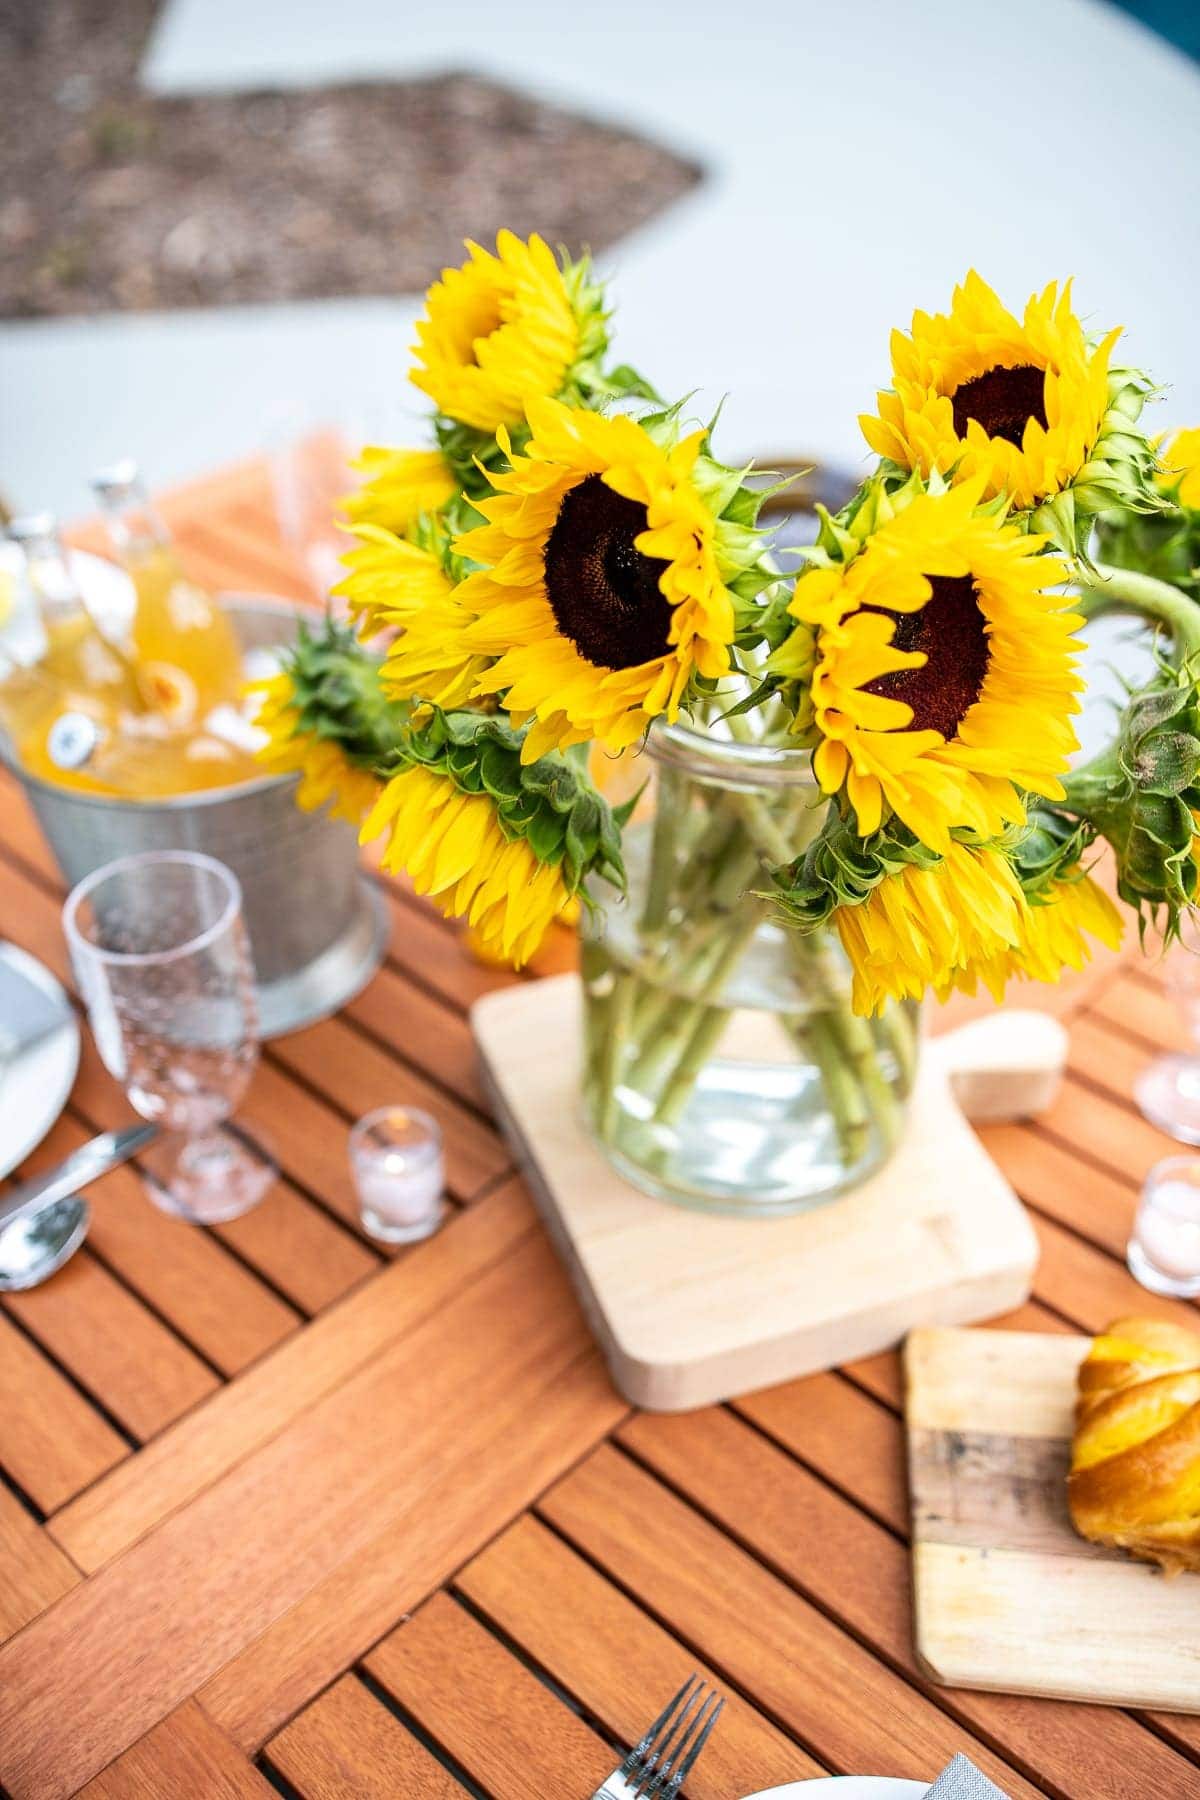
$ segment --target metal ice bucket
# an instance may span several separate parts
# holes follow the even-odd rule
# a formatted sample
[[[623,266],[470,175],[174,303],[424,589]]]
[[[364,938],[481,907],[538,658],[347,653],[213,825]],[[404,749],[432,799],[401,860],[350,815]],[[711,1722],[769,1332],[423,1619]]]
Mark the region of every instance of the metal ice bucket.
[[[54,785],[21,770],[0,733],[0,756],[20,779],[66,881],[72,885],[102,864],[128,854],[165,848],[204,851],[228,865],[240,880],[255,962],[263,1034],[270,1037],[295,1030],[337,1010],[367,982],[382,960],[387,932],[386,908],[379,893],[360,873],[355,832],[349,825],[297,810],[294,800],[297,778],[267,776],[226,789],[137,802],[94,796]],[[221,600],[247,650],[291,642],[303,613],[284,600],[226,594]]]

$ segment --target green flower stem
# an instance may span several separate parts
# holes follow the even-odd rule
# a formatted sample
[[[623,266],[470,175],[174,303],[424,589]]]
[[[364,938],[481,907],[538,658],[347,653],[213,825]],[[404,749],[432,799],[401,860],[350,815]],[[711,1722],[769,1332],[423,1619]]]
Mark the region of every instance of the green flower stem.
[[[669,971],[686,987],[646,984],[637,1008],[635,1023],[639,1055],[630,1076],[633,1085],[648,1096],[655,1092],[677,1059],[681,1042],[686,1040],[697,1015],[706,1011],[712,979],[725,948],[716,933],[727,921],[711,921],[704,943],[694,951],[683,969]]]
[[[643,934],[657,933],[666,923],[673,891],[677,851],[683,822],[685,798],[678,775],[668,767],[659,769],[652,840],[649,881],[641,923]]]
[[[873,1119],[883,1141],[890,1146],[898,1134],[903,1115],[897,1093],[880,1066],[877,1041],[869,1021],[853,1014],[841,972],[832,965],[831,945],[822,934],[792,934],[789,944],[803,984],[813,994],[815,1005],[814,1019],[820,1019],[822,1030],[830,1035],[843,1069],[844,1086],[857,1089],[867,1116]]]
[[[758,870],[758,856],[736,817],[729,825],[727,838],[706,884],[702,870],[688,869],[685,873],[687,885],[681,884],[681,893],[704,893],[714,909],[727,915],[736,909]]]
[[[814,1063],[820,1073],[827,1103],[837,1131],[842,1162],[847,1169],[855,1167],[865,1153],[869,1133],[870,1119],[863,1091],[844,1055],[831,1021],[827,1015],[817,1013],[793,1025],[792,1032],[800,1054]]]
[[[891,1051],[895,1061],[901,1094],[907,1098],[915,1080],[918,1048],[918,1031],[914,1026],[913,1016],[908,1007],[900,1004],[892,1004],[887,1007],[876,1022],[876,1028],[883,1041]]]
[[[1089,620],[1111,613],[1132,614],[1162,626],[1171,634],[1178,661],[1200,656],[1200,606],[1179,589],[1157,578],[1140,572],[1096,564],[1094,570],[1098,580],[1090,581],[1084,586],[1074,605]]]
[[[690,1098],[700,1074],[715,1050],[731,1016],[730,1010],[712,1006],[702,1009],[698,1018],[694,1019],[681,1056],[670,1076],[653,1115],[656,1122],[668,1126],[676,1125]]]
[[[704,1064],[715,1049],[732,1010],[717,1003],[761,922],[762,905],[747,906],[722,946],[721,952],[704,984],[703,997],[689,1006],[671,1034],[672,1042],[682,1045],[653,1116],[659,1123],[674,1124],[684,1109]]]
[[[597,1025],[601,1041],[593,1066],[601,1090],[595,1097],[601,1135],[612,1137],[618,1113],[613,1091],[620,1082],[644,1096],[656,1126],[677,1127],[705,1065],[715,1053],[733,1012],[725,992],[759,928],[771,915],[769,901],[755,894],[766,869],[788,864],[820,828],[823,810],[808,792],[753,793],[725,787],[705,794],[703,804],[686,804],[690,787],[672,770],[661,771],[657,817],[650,833],[640,950],[636,966],[620,975]],[[779,1022],[802,1060],[815,1066],[836,1129],[841,1158],[848,1171],[862,1163],[874,1138],[890,1145],[902,1121],[897,1091],[905,1088],[914,1050],[906,1016],[877,1029],[851,1012],[845,974],[825,933],[810,937],[790,934],[801,1010],[781,1013]],[[744,719],[730,721],[731,734],[739,741],[762,742]],[[879,1056],[885,1040],[896,1070],[895,1083],[886,1076]],[[670,1159],[669,1140],[663,1136],[664,1171]]]
[[[733,807],[746,829],[747,834],[761,857],[771,866],[784,866],[798,854],[791,836],[782,828],[764,802],[755,795],[738,792],[730,796]]]
[[[631,1042],[631,1027],[638,986],[635,977],[614,972],[614,988],[609,1000],[602,1047],[597,1075],[600,1104],[599,1129],[602,1137],[607,1138],[612,1134],[616,1121],[616,1093],[623,1074],[626,1048]]]

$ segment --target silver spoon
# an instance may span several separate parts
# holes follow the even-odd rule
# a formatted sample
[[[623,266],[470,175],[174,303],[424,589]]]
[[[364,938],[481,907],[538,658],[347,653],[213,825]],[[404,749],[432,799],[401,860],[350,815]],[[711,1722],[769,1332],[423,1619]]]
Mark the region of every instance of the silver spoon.
[[[90,1221],[90,1209],[80,1190],[126,1160],[158,1136],[159,1126],[148,1122],[101,1134],[79,1148],[52,1170],[16,1188],[0,1202],[0,1292],[17,1291],[37,1286],[60,1268],[85,1239]]]

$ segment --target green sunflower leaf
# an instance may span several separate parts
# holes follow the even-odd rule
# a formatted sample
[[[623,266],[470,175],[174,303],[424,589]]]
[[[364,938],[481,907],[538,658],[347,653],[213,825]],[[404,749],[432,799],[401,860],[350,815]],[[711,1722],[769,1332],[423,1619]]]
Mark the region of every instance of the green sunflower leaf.
[[[623,892],[626,878],[621,855],[621,829],[626,815],[615,815],[589,778],[583,748],[551,753],[526,764],[520,760],[526,734],[503,716],[423,706],[398,749],[399,765],[424,767],[442,773],[463,793],[488,796],[505,836],[524,839],[540,861],[559,867],[569,891],[578,893],[589,875],[603,877]]]

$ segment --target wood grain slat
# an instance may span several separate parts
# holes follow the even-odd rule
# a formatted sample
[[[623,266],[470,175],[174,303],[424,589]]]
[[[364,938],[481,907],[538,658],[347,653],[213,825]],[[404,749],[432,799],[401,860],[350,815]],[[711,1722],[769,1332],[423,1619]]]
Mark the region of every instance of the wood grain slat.
[[[366,988],[345,1007],[345,1014],[410,1064],[425,1070],[448,1090],[481,1110],[486,1110],[474,1041],[468,1024],[461,1015],[392,968],[384,966]],[[457,951],[465,959],[464,948]]]
[[[1112,1026],[1116,1031],[1142,1041],[1146,1059],[1165,1050],[1187,1048],[1187,1033],[1178,1006],[1160,983],[1150,983],[1130,973],[1124,975],[1101,995],[1089,1010],[1091,1018]]]
[[[455,1415],[450,1467],[425,1477],[419,1502],[392,1515],[379,1535],[306,1595],[284,1618],[200,1691],[203,1700],[234,1738],[249,1750],[264,1741],[313,1691],[347,1668],[402,1615],[449,1578],[450,1572],[529,1505],[543,1488],[606,1436],[624,1412],[595,1352],[585,1351],[570,1365],[527,1366],[479,1416]]]
[[[146,1196],[139,1176],[128,1167],[115,1170],[87,1189],[92,1216],[88,1242],[95,1255],[169,1322],[172,1328],[223,1373],[232,1375],[286,1337],[299,1325],[299,1315],[223,1249],[210,1234],[165,1215]],[[72,1115],[64,1115],[45,1143],[46,1156],[64,1156],[91,1136],[91,1128]]]
[[[1104,1017],[1090,1013],[1083,1016],[1072,1030],[1069,1049],[1068,1067],[1078,1079],[1138,1111],[1133,1089],[1138,1076],[1149,1066],[1157,1053],[1148,1050],[1144,1042],[1127,1034],[1121,1027]]]
[[[441,1763],[351,1674],[336,1682],[268,1744],[265,1754],[268,1761],[307,1800],[397,1800],[462,1800],[466,1792]]]
[[[380,1643],[367,1659],[367,1669],[494,1800],[561,1800],[564,1787],[582,1796],[601,1786],[617,1759],[614,1749],[565,1706],[495,1639],[447,1595],[438,1593],[412,1618]]]
[[[907,1531],[908,1513],[903,1464],[903,1436],[896,1415],[834,1372],[811,1376],[745,1397],[734,1404],[737,1411],[787,1447],[797,1457],[820,1472],[891,1529],[902,1534]]]
[[[82,1789],[83,1800],[163,1800],[167,1797],[203,1796],[203,1800],[269,1800],[275,1791],[259,1772],[228,1741],[195,1701],[187,1701]]]
[[[142,1440],[152,1436],[219,1386],[218,1376],[96,1259],[86,1245],[52,1281],[30,1290],[6,1295],[0,1303],[132,1436]],[[55,1165],[79,1147],[89,1135],[70,1115],[62,1117],[19,1172],[24,1180]]]
[[[259,1063],[249,1089],[238,1108],[237,1120],[256,1141],[269,1136],[280,1165],[290,1180],[313,1194],[355,1232],[359,1231],[359,1210],[349,1163],[347,1126],[344,1116],[267,1057]],[[370,1246],[376,1254],[389,1254],[389,1248],[370,1240]]]
[[[4,1395],[0,1434],[0,1463],[21,1489],[46,1513],[65,1503],[129,1454],[129,1445],[7,1317],[0,1315],[0,1394]]]
[[[74,1586],[81,1577],[70,1560],[1,1480],[0,1485],[0,1641],[6,1640]]]
[[[840,1628],[650,1476],[606,1444],[540,1501],[538,1510],[577,1547],[689,1640],[709,1664],[755,1695],[757,1702],[836,1772],[876,1769],[931,1781],[957,1751],[964,1751],[1014,1800],[1027,1800],[1040,1792]]]
[[[512,1182],[469,1213],[456,1217],[436,1236],[293,1337],[148,1446],[50,1521],[51,1533],[82,1569],[93,1572],[220,1479],[398,1339],[437,1313],[454,1295],[470,1292],[473,1283],[535,1228],[532,1206],[520,1185]]]
[[[432,1083],[422,1078],[340,1019],[331,1019],[278,1041],[272,1048],[273,1059],[305,1080],[339,1106],[350,1120],[382,1104],[411,1104],[427,1110],[438,1120],[445,1138],[447,1177],[450,1192],[467,1202],[513,1169],[512,1157],[495,1130]]]
[[[587,1340],[551,1251],[540,1236],[530,1235],[502,1263],[297,1418],[251,1456],[37,1620],[0,1652],[0,1777],[18,1800],[50,1800],[71,1793],[188,1697],[195,1696],[243,1749],[250,1720],[259,1744],[324,1683],[314,1668],[327,1647],[316,1627],[318,1617],[337,1643],[324,1681],[341,1672],[403,1610],[435,1585],[584,1448],[563,1428],[562,1409],[595,1378],[579,1359]],[[348,1604],[346,1590],[365,1552],[376,1562],[373,1617]],[[590,1442],[610,1428],[622,1411],[606,1389],[605,1404],[591,1407]],[[405,1592],[397,1579],[404,1559],[419,1567],[417,1592]],[[64,1693],[72,1697],[72,1731],[63,1735],[57,1719]],[[464,1512],[480,1535],[459,1536]],[[457,1428],[447,1434],[443,1420],[453,1406]],[[290,1661],[280,1653],[290,1634]]]
[[[379,1266],[379,1259],[361,1241],[283,1179],[277,1180],[262,1202],[240,1219],[210,1227],[212,1235],[234,1250],[305,1314],[319,1311]],[[72,1104],[99,1131],[126,1124],[132,1110],[122,1090],[104,1068],[89,1030],[85,1035]],[[174,1220],[177,1228],[189,1228]]]
[[[189,1349],[83,1248],[50,1283],[4,1297],[5,1309],[76,1378],[131,1435],[142,1441],[154,1435],[218,1387],[218,1376]]]
[[[512,975],[478,962],[465,947],[461,926],[441,919],[426,902],[420,900],[406,881],[378,873],[378,846],[366,846],[362,858],[364,867],[371,872],[388,905],[390,928],[387,950],[390,963],[447,1002],[453,1009],[464,1015],[478,998],[511,984]]]
[[[1047,1296],[1067,1319],[1089,1333],[1101,1332],[1116,1317],[1133,1312],[1148,1313],[1196,1329],[1197,1316],[1194,1304],[1149,1294],[1133,1279],[1124,1262],[1096,1250],[1091,1245],[1045,1220],[1034,1220],[1042,1251],[1037,1280],[1038,1291]],[[1132,1224],[1132,1205],[1128,1217]]]
[[[985,1127],[981,1133],[984,1143],[1026,1204],[1086,1237],[1113,1255],[1123,1255],[1135,1190],[1128,1176],[1085,1162],[1068,1147],[1034,1125],[1004,1124]]]
[[[620,1744],[636,1743],[653,1713],[695,1672],[710,1680],[716,1679],[691,1648],[682,1644],[537,1519],[525,1516],[473,1560],[456,1578],[455,1587],[586,1709]],[[767,1719],[742,1695],[728,1706],[688,1784],[689,1800],[725,1800],[740,1789],[756,1790],[824,1774],[823,1767]]]
[[[61,874],[25,794],[18,781],[6,768],[0,768],[0,809],[3,815],[3,855],[17,859],[54,894],[64,891]]]
[[[0,913],[6,938],[43,961],[69,990],[73,984],[61,921],[60,903],[19,864],[6,862],[0,853]]]
[[[1056,1138],[1085,1162],[1123,1176],[1126,1180],[1139,1185],[1149,1167],[1164,1156],[1178,1152],[1178,1144],[1126,1106],[1068,1075],[1053,1107],[1039,1118],[1039,1130]]]
[[[949,1711],[984,1742],[1070,1800],[1173,1800],[1187,1792],[1198,1773],[1127,1715],[1114,1708],[932,1687],[918,1666],[912,1646],[909,1558],[904,1546],[849,1502],[724,1410],[681,1416],[640,1416],[621,1430],[621,1441],[769,1565]],[[894,1773],[925,1773],[920,1765],[902,1769],[894,1757],[871,1764]]]
[[[242,1218],[210,1227],[215,1236],[270,1281],[301,1311],[310,1315],[321,1311],[372,1274],[382,1260],[363,1240],[332,1221],[327,1213],[284,1181],[278,1179],[265,1199]],[[276,1140],[273,1132],[268,1141],[269,1150]],[[286,1118],[279,1127],[286,1132]]]

